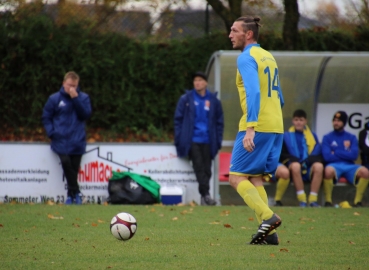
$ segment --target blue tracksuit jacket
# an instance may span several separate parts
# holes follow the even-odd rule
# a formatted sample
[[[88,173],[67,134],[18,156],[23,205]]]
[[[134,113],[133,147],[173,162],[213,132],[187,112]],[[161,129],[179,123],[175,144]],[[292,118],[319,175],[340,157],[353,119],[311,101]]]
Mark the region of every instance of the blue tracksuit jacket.
[[[85,93],[77,89],[78,97],[72,99],[65,91],[63,86],[59,91],[51,95],[43,108],[42,121],[48,136],[51,140],[51,149],[58,154],[77,155],[85,153],[86,143],[85,122],[91,115],[91,105],[89,96]]]
[[[180,98],[177,105],[174,118],[175,144],[178,157],[187,157],[192,143],[196,109],[194,103],[193,89],[188,91],[183,95]],[[214,158],[221,147],[223,136],[224,123],[221,102],[217,98],[215,94],[209,92],[210,102],[210,106],[208,123],[209,133],[209,140],[212,160]]]

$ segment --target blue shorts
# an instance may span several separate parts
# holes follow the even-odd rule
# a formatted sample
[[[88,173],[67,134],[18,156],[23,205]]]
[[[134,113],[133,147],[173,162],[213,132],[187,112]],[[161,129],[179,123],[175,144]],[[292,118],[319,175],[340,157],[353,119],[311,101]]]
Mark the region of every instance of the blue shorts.
[[[274,175],[277,168],[283,141],[283,134],[273,133],[265,133],[255,132],[254,142],[255,148],[253,152],[248,152],[243,146],[243,141],[246,131],[240,131],[237,135],[233,149],[230,168],[230,174],[245,176]]]
[[[354,185],[355,185],[356,181],[356,175],[361,166],[362,165],[352,164],[343,163],[339,162],[341,163],[331,163],[326,165],[326,167],[333,167],[335,171],[335,176],[334,183],[336,184],[338,180],[342,177],[346,178],[347,181]]]
[[[310,182],[312,177],[312,173],[311,166],[308,166],[305,173],[304,171],[303,173],[303,170],[301,170],[302,180],[305,182]]]

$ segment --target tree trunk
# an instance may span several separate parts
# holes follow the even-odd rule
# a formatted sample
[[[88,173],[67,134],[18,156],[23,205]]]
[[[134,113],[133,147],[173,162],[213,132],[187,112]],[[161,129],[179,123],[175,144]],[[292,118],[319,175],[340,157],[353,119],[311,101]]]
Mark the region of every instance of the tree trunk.
[[[298,9],[298,5],[297,0],[284,0],[285,13],[283,29],[283,36],[284,46],[286,50],[296,50],[298,47],[299,38],[298,25],[300,15]]]
[[[207,0],[208,3],[213,9],[223,20],[225,24],[226,29],[229,34],[230,30],[230,29],[233,24],[233,23],[237,18],[241,17],[242,9],[241,11],[242,4],[242,0],[228,0],[229,4],[229,9],[223,5],[223,3],[219,0]]]

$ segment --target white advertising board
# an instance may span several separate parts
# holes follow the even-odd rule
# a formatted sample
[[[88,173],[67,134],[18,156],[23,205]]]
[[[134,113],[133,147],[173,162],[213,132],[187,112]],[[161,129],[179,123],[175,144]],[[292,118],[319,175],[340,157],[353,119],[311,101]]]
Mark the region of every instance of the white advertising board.
[[[317,107],[316,122],[316,132],[320,142],[322,142],[323,136],[332,131],[333,131],[332,121],[334,113],[338,111],[345,111],[348,116],[348,120],[345,129],[346,131],[356,135],[358,137],[359,132],[363,129],[365,124],[369,121],[369,104],[364,104],[342,103],[344,104],[319,103]]]
[[[125,171],[129,170],[134,173],[148,175],[162,186],[167,185],[181,186],[184,190],[184,204],[193,201],[200,203],[200,198],[197,181],[191,165],[186,159],[177,158],[175,146],[167,144],[88,144],[85,153],[82,158],[78,179],[79,186],[87,202],[94,203],[105,201],[108,196],[108,180],[111,176],[113,171]],[[7,203],[13,200],[23,203],[42,203],[48,200],[63,202],[66,200],[66,184],[58,156],[51,150],[49,144],[13,144],[5,143],[0,145],[0,202]],[[210,182],[210,194],[214,197],[214,181],[213,176]]]

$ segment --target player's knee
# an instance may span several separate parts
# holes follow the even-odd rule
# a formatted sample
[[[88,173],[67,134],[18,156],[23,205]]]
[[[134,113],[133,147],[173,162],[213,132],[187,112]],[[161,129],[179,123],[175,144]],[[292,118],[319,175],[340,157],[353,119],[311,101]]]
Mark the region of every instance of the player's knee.
[[[285,179],[289,179],[290,178],[290,174],[288,169],[285,167],[280,166],[280,168],[279,166],[276,174],[276,175],[278,179],[281,178]]]
[[[358,176],[361,178],[369,179],[369,170],[367,168],[363,167],[361,167],[358,172]]]
[[[312,169],[314,173],[323,173],[324,168],[323,164],[319,162],[315,162],[312,166]]]
[[[289,168],[291,171],[292,172],[298,172],[298,174],[301,170],[301,164],[297,162],[294,162],[290,164]]]
[[[240,182],[239,177],[238,177],[235,175],[229,175],[229,182],[232,187],[236,190],[237,190],[237,187],[239,183]]]
[[[329,179],[333,178],[334,176],[334,169],[331,167],[326,167],[324,170],[324,178]]]

